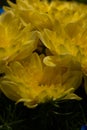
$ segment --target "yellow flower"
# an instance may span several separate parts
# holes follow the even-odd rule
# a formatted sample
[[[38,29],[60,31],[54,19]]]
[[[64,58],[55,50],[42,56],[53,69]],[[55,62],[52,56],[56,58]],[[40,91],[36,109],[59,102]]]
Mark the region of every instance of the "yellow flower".
[[[52,67],[56,67],[56,66],[61,70],[61,74],[65,73],[65,77],[70,76],[68,75],[70,72],[71,77],[71,81],[69,77],[67,79],[69,78],[69,85],[73,84],[73,86],[76,90],[81,84],[82,80],[83,73],[82,75],[81,67],[80,63],[73,57],[69,55],[63,55],[57,56],[59,55],[55,56],[48,56],[44,58],[43,62],[48,66]]]
[[[73,2],[66,2],[54,1],[49,3],[45,0],[16,0],[16,4],[14,4],[9,0],[8,1],[10,7],[5,7],[6,12],[0,16],[0,29],[1,33],[0,37],[0,74],[2,75],[0,78],[0,87],[3,93],[9,98],[17,102],[23,102],[28,107],[36,107],[39,103],[43,103],[50,100],[77,99],[81,99],[73,93],[82,83],[82,79],[84,76],[85,85],[85,89],[87,93],[87,51],[87,26],[87,12],[86,10],[87,6]],[[1,61],[6,61],[7,64]]]
[[[84,18],[85,16],[86,18],[87,13],[87,9],[86,11],[87,6],[84,4],[73,2],[56,1],[52,3],[54,4],[53,5],[50,12],[52,16],[53,17],[57,20],[59,20],[61,24],[63,24],[65,26],[69,23],[73,23],[78,21]]]
[[[3,75],[0,79],[0,87],[3,93],[9,98],[17,102],[24,102],[24,106],[25,105],[28,107],[36,107],[39,103],[43,103],[48,101],[52,99],[52,100],[75,99],[80,99],[78,96],[73,93],[76,84],[77,87],[77,83],[76,78],[80,79],[80,72],[76,70],[71,70],[58,65],[59,66],[53,67],[49,67],[44,65],[42,61],[42,57],[40,60],[40,56],[38,54],[34,53],[29,57],[28,57],[20,62],[16,62],[16,61],[9,64],[9,66],[5,66],[1,68],[3,68],[4,77]],[[79,75],[78,76],[78,77],[75,76]]]
[[[34,32],[33,33],[32,28],[30,24],[25,27],[22,24],[19,19],[15,17],[15,15],[11,12],[13,11],[9,11],[4,13],[0,16],[0,33],[1,31],[0,38],[0,61],[3,60],[7,60],[9,61],[14,59],[15,57],[16,59],[16,60],[26,57],[27,57],[27,55],[31,54],[33,50],[34,50],[36,46],[36,41],[35,43],[36,37],[36,36]]]
[[[58,55],[66,56],[64,55],[74,57],[77,62],[81,65],[81,69],[84,74],[87,75],[87,50],[86,52],[87,48],[87,39],[86,22],[86,20],[84,24],[84,19],[82,22],[70,23],[66,25],[68,26],[63,27],[59,22],[57,25],[57,29],[56,29],[53,31],[48,29],[44,29],[44,31],[42,32],[38,32],[38,35],[40,39],[44,45],[50,52],[50,54],[45,54],[47,55],[51,55],[56,56],[56,59]]]
[[[30,23],[34,26],[34,29],[36,29],[40,30],[44,28],[52,28],[53,24],[52,20],[53,21],[50,16],[49,14],[48,16],[48,11],[50,7],[50,4],[46,3],[48,2],[39,1],[41,0],[34,1],[36,0],[30,1],[32,0],[28,0],[22,1],[24,0],[19,0],[15,3],[17,4],[14,4],[10,1],[8,0],[9,5],[13,8],[10,9],[13,10],[13,11],[20,19],[25,26]]]
[[[80,50],[79,47],[74,44],[73,42],[67,35],[63,29],[63,27],[62,29],[60,23],[59,26],[59,30],[52,31],[47,29],[43,29],[45,30],[42,32],[38,32],[38,35],[43,44],[48,48],[53,55],[68,55],[77,56],[78,58],[78,54],[81,55],[79,54]]]

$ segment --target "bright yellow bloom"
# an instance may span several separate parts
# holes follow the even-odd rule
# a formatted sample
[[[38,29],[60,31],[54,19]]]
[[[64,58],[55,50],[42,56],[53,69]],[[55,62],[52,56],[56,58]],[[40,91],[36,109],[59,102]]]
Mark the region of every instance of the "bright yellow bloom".
[[[17,4],[14,4],[8,0],[9,5],[11,6],[14,13],[18,16],[25,26],[30,23],[34,26],[34,29],[36,29],[40,30],[44,28],[52,28],[53,24],[52,20],[53,21],[48,13],[48,12],[50,9],[50,5],[46,2],[45,2],[38,0],[37,1],[33,0],[34,1],[28,0],[24,0],[26,1],[21,0],[17,0],[17,2],[16,2]]]
[[[0,17],[0,34],[1,32],[0,37],[0,61],[3,60],[7,60],[9,61],[15,59],[13,58],[19,59],[23,58],[32,53],[33,49],[34,50],[36,46],[36,41],[35,41],[36,39],[35,34],[32,30],[32,28],[30,24],[25,27],[22,24],[18,18],[16,18],[14,14],[10,11],[3,13]]]
[[[80,4],[79,2],[79,4],[75,2],[68,2],[64,1],[66,2],[62,1],[53,1],[55,2],[51,2],[53,3],[51,8],[50,12],[53,18],[54,17],[56,20],[61,21],[59,22],[65,26],[69,23],[73,23],[82,19],[82,21],[84,17],[85,18],[87,14],[87,9],[86,11],[87,6],[84,4]]]
[[[80,56],[79,52],[80,54],[80,50],[79,47],[74,44],[73,42],[67,35],[63,29],[63,27],[62,29],[60,23],[59,26],[60,29],[56,31],[57,30],[53,31],[46,29],[44,29],[44,31],[40,33],[39,31],[38,34],[42,42],[50,51],[53,55],[71,55],[75,57],[78,56],[78,53]]]
[[[72,3],[64,2],[54,2],[54,4],[52,7],[50,13],[52,15],[50,16],[54,18],[54,29],[50,30],[48,29],[43,29],[45,30],[38,33],[41,41],[43,41],[42,42],[50,52],[49,54],[47,53],[45,53],[49,56],[47,57],[44,58],[44,63],[49,66],[56,66],[56,65],[58,62],[58,57],[60,56],[64,57],[64,56],[68,57],[69,56],[74,58],[76,60],[74,61],[79,63],[81,67],[80,69],[82,72],[84,77],[84,75],[87,76],[87,9],[86,11],[87,6],[83,4]],[[85,81],[85,89],[87,93],[87,77],[84,78]],[[54,56],[55,57],[51,57],[50,55]]]
[[[87,31],[86,26],[87,26],[86,22],[86,18],[85,20],[78,22],[72,23],[67,24],[65,27],[63,26],[59,23],[56,25],[58,26],[56,26],[54,31],[48,29],[44,29],[44,31],[42,32],[38,32],[38,35],[40,39],[46,48],[49,49],[50,52],[51,53],[46,55],[51,55],[58,56],[56,55],[60,56],[58,55],[66,56],[64,55],[69,56],[67,55],[74,57],[77,61],[78,62],[79,62],[82,68],[82,70],[85,74],[86,76],[87,72],[87,50],[86,52],[87,48]],[[84,22],[85,21],[85,24]]]
[[[62,67],[64,66],[59,65],[55,67],[51,67],[45,66],[42,62],[42,61],[38,55],[39,54],[34,53],[29,57],[21,62],[22,63],[17,62],[13,62],[8,65],[10,66],[4,66],[3,69],[3,73],[5,70],[5,75],[1,78],[0,79],[1,89],[4,94],[9,98],[17,102],[24,102],[24,106],[25,105],[28,107],[36,107],[39,103],[43,103],[48,101],[52,99],[52,100],[75,99],[80,99],[77,95],[73,94],[73,93],[75,86],[77,86],[81,77],[81,72],[78,70],[71,70],[67,68]],[[62,61],[60,61],[60,64],[61,64]]]
[[[73,93],[82,83],[82,79],[84,76],[85,85],[85,89],[87,93],[87,10],[87,6],[82,4],[78,4],[74,2],[66,2],[54,1],[49,3],[45,0],[16,0],[16,4],[14,4],[8,0],[10,7],[5,7],[6,12],[0,16],[0,29],[1,33],[0,38],[0,61],[8,61],[3,66],[3,62],[0,62],[0,74],[2,74],[2,77],[0,77],[0,87],[3,93],[9,98],[17,102],[23,102],[28,107],[36,107],[39,103],[43,103],[50,100],[77,99],[81,99]]]

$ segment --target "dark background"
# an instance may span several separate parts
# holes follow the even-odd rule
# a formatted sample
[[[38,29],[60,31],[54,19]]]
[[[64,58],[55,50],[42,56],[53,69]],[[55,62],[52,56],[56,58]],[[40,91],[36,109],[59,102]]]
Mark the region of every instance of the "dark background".
[[[7,5],[7,1],[6,3],[7,0],[0,0],[0,7],[4,6],[2,5]],[[12,0],[10,1],[15,2],[17,0]]]

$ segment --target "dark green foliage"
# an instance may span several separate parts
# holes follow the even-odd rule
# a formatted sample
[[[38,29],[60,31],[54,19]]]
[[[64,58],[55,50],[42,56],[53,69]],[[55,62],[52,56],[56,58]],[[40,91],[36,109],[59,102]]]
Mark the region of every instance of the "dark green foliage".
[[[56,102],[51,101],[44,104],[41,104],[37,107],[33,109],[29,109],[25,107],[21,103],[17,105],[15,105],[15,103],[6,98],[2,93],[0,96],[0,130],[36,130],[36,128],[39,130],[80,130],[81,126],[81,125],[86,124],[87,118],[87,101],[86,97],[85,99],[81,101],[71,100],[59,101],[61,102],[54,101]]]

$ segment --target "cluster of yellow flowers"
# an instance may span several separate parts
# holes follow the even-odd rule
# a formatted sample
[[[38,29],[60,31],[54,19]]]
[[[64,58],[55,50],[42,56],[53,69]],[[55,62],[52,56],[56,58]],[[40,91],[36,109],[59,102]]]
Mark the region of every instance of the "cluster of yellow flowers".
[[[5,12],[0,16],[0,33],[1,31],[0,38],[0,88],[3,93],[9,98],[17,103],[24,102],[24,105],[30,108],[36,107],[39,103],[43,103],[50,100],[56,101],[55,100],[75,99],[79,100],[81,98],[73,92],[81,85],[83,78],[84,80],[84,87],[87,93],[87,5],[80,4],[73,2],[67,2],[53,1],[50,3],[45,0],[16,0],[16,4],[15,4],[8,0],[10,7],[4,7]]]

